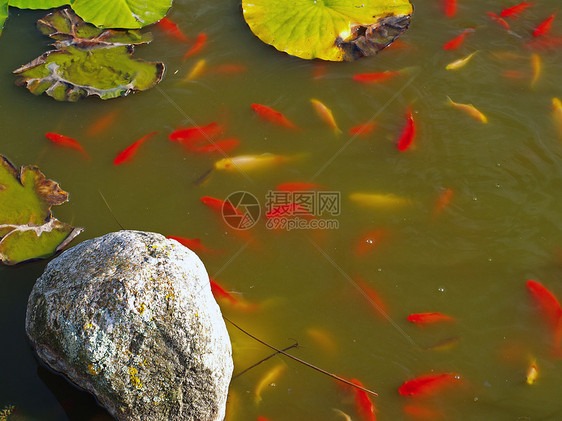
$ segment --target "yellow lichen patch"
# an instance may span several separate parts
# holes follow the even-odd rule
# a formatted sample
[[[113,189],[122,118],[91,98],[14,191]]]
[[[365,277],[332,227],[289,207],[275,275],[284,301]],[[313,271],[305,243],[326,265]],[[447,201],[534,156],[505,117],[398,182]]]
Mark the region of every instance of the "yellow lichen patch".
[[[91,375],[95,376],[100,375],[98,374],[102,371],[100,369],[96,368],[93,364],[89,364],[88,366],[88,370]]]
[[[130,381],[137,389],[142,388],[142,384],[139,378],[137,377],[138,371],[135,367],[128,367],[129,377],[130,377]]]
[[[138,309],[139,314],[141,314],[141,316],[144,312],[146,308],[145,308],[144,304],[142,304],[138,307],[137,311]]]

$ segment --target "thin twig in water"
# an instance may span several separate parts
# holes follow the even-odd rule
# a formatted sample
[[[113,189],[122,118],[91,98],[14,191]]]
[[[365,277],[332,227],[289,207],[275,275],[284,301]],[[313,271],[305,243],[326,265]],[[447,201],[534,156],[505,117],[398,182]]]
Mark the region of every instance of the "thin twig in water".
[[[308,367],[320,372],[333,378],[350,386],[368,393],[375,396],[378,396],[378,394],[370,390],[363,387],[357,385],[347,380],[332,373],[326,371],[314,365],[296,357],[263,341],[256,337],[251,334],[239,326],[223,315],[223,318],[228,322],[248,336],[268,347]]]
[[[100,195],[107,207],[112,216],[116,222],[122,230],[126,230],[125,229],[120,223],[115,215],[112,210],[104,196],[100,190],[98,190],[98,191]]]
[[[233,376],[232,377],[232,381],[233,380],[238,377],[247,372],[253,368],[273,357],[279,354],[280,354],[279,350],[254,364],[237,374]],[[282,351],[286,351],[292,348],[296,348],[300,345],[296,341],[295,343],[283,349]]]

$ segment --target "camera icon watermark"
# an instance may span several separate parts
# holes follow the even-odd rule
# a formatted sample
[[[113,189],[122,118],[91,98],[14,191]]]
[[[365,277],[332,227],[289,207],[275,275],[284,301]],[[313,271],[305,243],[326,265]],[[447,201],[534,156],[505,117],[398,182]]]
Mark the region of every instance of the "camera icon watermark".
[[[339,229],[339,220],[334,217],[341,215],[341,193],[337,191],[289,191],[269,190],[265,198],[265,225],[267,229],[276,230],[298,230]],[[239,191],[229,195],[224,202],[221,210],[223,219],[227,225],[236,230],[246,230],[255,226],[258,222],[261,215],[262,208],[256,196],[246,191]]]

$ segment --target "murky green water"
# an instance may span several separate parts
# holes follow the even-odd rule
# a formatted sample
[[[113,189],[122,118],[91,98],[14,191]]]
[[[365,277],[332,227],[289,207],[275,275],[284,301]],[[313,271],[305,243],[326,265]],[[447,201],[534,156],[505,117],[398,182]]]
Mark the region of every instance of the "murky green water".
[[[559,7],[555,0],[537,2],[518,19],[509,21],[514,34],[509,34],[486,15],[514,4],[502,1],[461,2],[455,18],[445,18],[439,1],[417,1],[410,30],[401,38],[407,45],[352,63],[326,63],[324,76],[313,79],[318,64],[289,57],[261,43],[246,27],[237,2],[176,0],[170,16],[192,40],[200,32],[208,33],[207,47],[185,63],[181,58],[187,47],[154,28],[155,42],[135,51],[140,58],[165,61],[168,73],[158,88],[123,99],[62,104],[45,97],[35,97],[14,85],[11,71],[45,51],[48,42],[32,25],[43,13],[12,11],[0,40],[0,102],[1,152],[17,165],[36,164],[72,196],[70,202],[53,210],[56,217],[86,229],[77,242],[120,229],[98,193],[102,192],[123,227],[194,238],[223,253],[201,256],[211,276],[246,302],[260,304],[252,313],[220,301],[224,314],[267,342],[281,348],[299,342],[295,355],[345,378],[357,378],[380,395],[374,399],[379,420],[407,420],[403,407],[414,402],[436,409],[447,420],[561,420],[562,362],[551,355],[551,336],[525,290],[526,279],[537,279],[562,298],[560,246],[562,242],[562,144],[551,114],[551,98],[561,96],[562,50],[539,51],[543,71],[532,87],[531,51],[523,47],[533,27]],[[38,365],[24,335],[26,297],[47,263],[43,261],[12,268],[0,267],[0,338],[0,405],[16,405],[16,419],[59,420],[101,420],[110,418],[88,397]],[[229,420],[254,420],[260,415],[272,420],[341,420],[334,407],[359,420],[352,394],[339,386],[334,380],[278,355],[232,381]],[[337,230],[268,231],[263,220],[243,236],[226,228],[218,215],[199,202],[202,195],[225,199],[232,192],[249,191],[265,206],[266,193],[282,182],[311,181],[342,195]],[[238,137],[241,145],[232,153],[299,155],[299,159],[265,170],[243,174],[217,171],[202,187],[193,184],[219,157],[191,154],[166,138],[176,127],[193,123],[204,125],[216,120],[226,126],[225,137]],[[407,379],[433,372],[460,373],[463,383],[426,400],[401,397],[396,390]],[[229,325],[235,358],[235,374],[272,353]],[[412,200],[410,206],[382,209],[365,207],[348,199],[353,192],[392,193]],[[304,130],[294,133],[259,120],[249,106],[256,102],[279,109]],[[206,59],[208,67],[234,63],[246,66],[245,73],[226,75],[205,72],[193,82],[181,82],[198,59]],[[79,140],[92,157],[88,163],[73,151],[53,147],[44,137],[45,132],[59,132]],[[349,280],[359,277],[381,296],[392,322],[381,318]],[[411,104],[418,130],[414,147],[401,154],[395,146]],[[152,130],[161,132],[143,145],[132,163],[116,167],[111,163],[119,151]],[[431,311],[453,315],[455,322],[420,328],[405,320],[410,313]],[[318,98],[331,108],[344,134],[337,136],[313,113],[309,98]],[[381,84],[363,85],[350,80],[355,73],[408,69],[403,75]],[[486,125],[447,105],[447,96],[460,103],[472,103],[488,116]],[[360,257],[353,251],[362,237],[378,228],[386,233],[371,251]],[[262,393],[262,402],[256,403],[255,388],[268,372],[281,363],[286,368]],[[115,111],[119,120],[98,136],[86,135],[93,122]],[[443,51],[442,45],[468,27],[476,28],[458,51]],[[371,119],[378,125],[371,135],[352,139],[346,130]],[[479,53],[462,69],[446,72],[445,65],[478,49]],[[444,187],[453,190],[451,202],[435,217],[433,208]],[[534,357],[540,374],[535,384],[525,385],[525,372]],[[427,350],[447,337],[459,340],[446,350]],[[526,75],[514,81],[501,75],[514,69]],[[556,18],[551,32],[560,36],[562,25]],[[497,58],[501,52],[515,53],[517,58]]]

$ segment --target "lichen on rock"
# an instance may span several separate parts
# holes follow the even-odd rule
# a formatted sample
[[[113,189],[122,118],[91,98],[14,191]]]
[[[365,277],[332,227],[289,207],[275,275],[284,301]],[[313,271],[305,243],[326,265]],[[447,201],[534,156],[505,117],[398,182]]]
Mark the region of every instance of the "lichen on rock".
[[[119,420],[223,420],[225,411],[226,398],[233,367],[231,345],[220,311],[211,293],[208,276],[202,263],[193,252],[178,243],[159,234],[134,231],[121,231],[83,242],[51,261],[33,288],[28,304],[26,323],[26,331],[39,357],[54,370],[63,374],[78,386],[93,393],[101,404]]]

